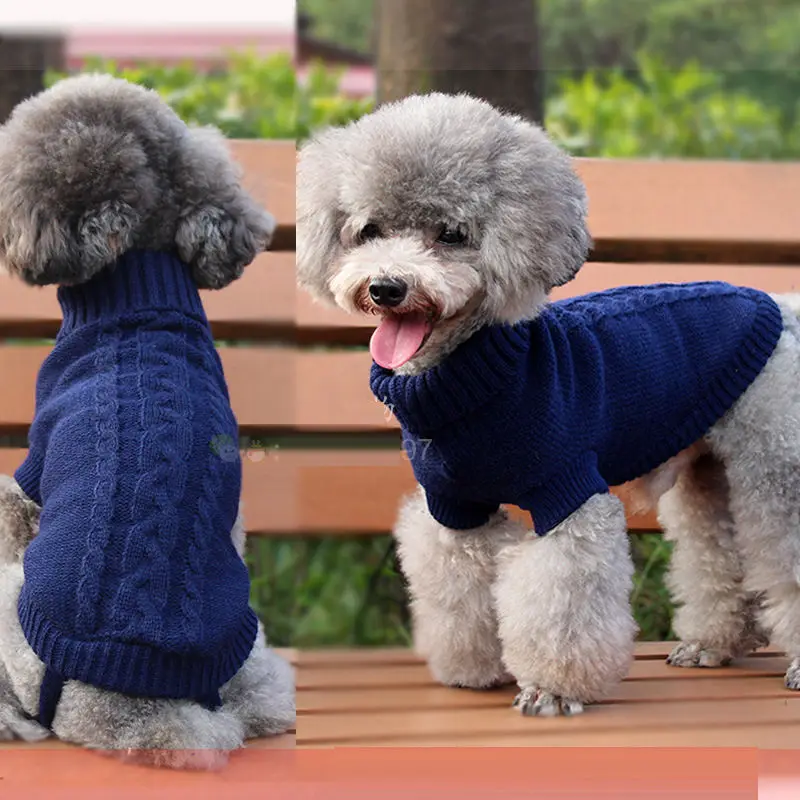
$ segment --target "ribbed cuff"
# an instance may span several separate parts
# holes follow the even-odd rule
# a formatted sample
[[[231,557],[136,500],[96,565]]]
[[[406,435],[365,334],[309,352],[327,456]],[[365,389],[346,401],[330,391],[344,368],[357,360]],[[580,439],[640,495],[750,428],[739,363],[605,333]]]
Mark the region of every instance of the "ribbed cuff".
[[[14,477],[20,487],[30,500],[41,506],[40,484],[43,467],[43,458],[37,451],[29,450],[27,458],[25,460],[15,472]]]
[[[379,401],[386,405],[405,429],[419,435],[424,435],[473,412],[508,387],[510,383],[521,380],[522,362],[528,349],[529,333],[525,324],[515,326],[494,326],[482,328],[460,346],[439,365],[419,375],[413,376],[397,375],[373,362],[370,378],[371,391]]]
[[[426,498],[429,511],[436,521],[448,528],[455,530],[463,530],[480,527],[486,524],[494,513],[499,510],[499,503],[493,505],[452,499],[426,493]]]
[[[77,286],[58,288],[58,297],[63,313],[62,334],[86,324],[140,311],[165,310],[177,310],[194,316],[205,322],[206,318],[201,299],[189,267],[172,254],[152,251],[130,251],[88,282]]]
[[[544,486],[536,488],[521,498],[513,501],[515,505],[530,513],[536,535],[544,536],[564,521],[594,495],[608,493],[610,487],[598,471],[597,456],[593,453],[586,453],[567,470],[556,476],[549,478]]]
[[[73,639],[64,634],[30,603],[24,584],[18,603],[19,620],[26,639],[41,661],[66,680],[76,680],[107,690],[141,697],[183,699],[193,699],[203,703],[235,675],[247,659],[254,645],[258,629],[258,620],[251,607],[246,609],[239,627],[212,655],[206,656],[170,652],[149,646],[115,641]]]

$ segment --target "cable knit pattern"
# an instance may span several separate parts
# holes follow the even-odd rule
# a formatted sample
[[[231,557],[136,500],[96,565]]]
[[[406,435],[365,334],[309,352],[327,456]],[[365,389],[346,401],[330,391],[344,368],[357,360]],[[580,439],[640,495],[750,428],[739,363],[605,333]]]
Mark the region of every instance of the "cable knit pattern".
[[[118,349],[121,333],[115,325],[109,329],[102,327],[98,328],[93,364],[97,377],[94,394],[94,406],[96,413],[95,435],[96,443],[95,481],[92,490],[92,504],[89,516],[85,555],[81,568],[81,574],[77,587],[77,601],[78,613],[76,628],[81,635],[93,634],[98,624],[98,603],[101,581],[105,566],[105,552],[110,531],[110,523],[113,512],[113,496],[117,467],[118,434],[117,369]]]
[[[484,327],[438,366],[418,376],[397,376],[373,363],[370,387],[377,398],[390,407],[403,429],[405,445],[417,480],[425,489],[430,513],[442,524],[459,530],[484,525],[502,502],[530,511],[537,534],[545,535],[594,495],[647,473],[702,437],[750,385],[770,358],[783,329],[781,312],[774,300],[762,292],[718,282],[701,283],[620,288],[553,303],[534,321],[514,326]]]
[[[170,254],[131,252],[86,285],[58,290],[64,318],[54,349],[41,367],[28,458],[16,473],[24,491],[43,505],[39,533],[24,555],[25,582],[18,603],[20,624],[31,647],[54,675],[135,696],[190,698],[213,707],[221,686],[233,677],[251,652],[259,623],[249,604],[249,576],[231,540],[241,494],[241,462],[237,447],[223,459],[211,448],[214,437],[223,436],[236,443],[238,432],[220,361],[190,268]]]
[[[136,349],[138,393],[141,398],[140,426],[143,433],[138,450],[138,480],[131,510],[135,523],[123,556],[123,568],[127,576],[121,583],[115,609],[115,629],[120,636],[133,639],[148,635],[147,631],[157,631],[160,636],[169,594],[172,568],[170,560],[180,529],[180,505],[185,499],[189,459],[192,453],[194,408],[188,388],[186,332],[178,333],[162,343],[159,322],[152,322],[136,331]]]

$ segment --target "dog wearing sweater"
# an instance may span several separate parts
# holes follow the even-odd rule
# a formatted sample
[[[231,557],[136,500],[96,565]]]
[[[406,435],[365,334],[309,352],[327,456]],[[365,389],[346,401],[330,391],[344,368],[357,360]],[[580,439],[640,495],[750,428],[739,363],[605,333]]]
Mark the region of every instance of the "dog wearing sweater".
[[[670,572],[680,641],[668,659],[675,666],[720,666],[770,640],[792,659],[784,680],[790,689],[800,689],[800,424],[800,301],[721,283],[627,287],[553,303],[548,294],[578,273],[590,249],[585,188],[565,155],[536,126],[466,95],[429,94],[389,104],[345,127],[322,131],[302,148],[298,165],[298,282],[319,300],[380,320],[371,340],[371,389],[399,423],[419,488],[402,506],[394,533],[409,589],[416,647],[442,684],[478,688],[517,681],[516,707],[525,715],[573,714],[610,693],[629,670],[637,629],[629,606],[633,572],[624,507],[608,487],[625,483],[644,501],[656,503],[665,532],[676,545]],[[534,532],[508,517],[501,504],[515,505],[531,513]]]
[[[240,502],[241,470],[236,419],[199,290],[226,287],[269,244],[275,222],[243,189],[223,137],[216,130],[187,127],[156,93],[108,75],[69,78],[19,105],[0,131],[0,263],[10,275],[36,287],[55,283],[64,318],[54,346],[40,369],[27,458],[12,478],[0,479],[0,738],[38,739],[49,735],[138,762],[174,768],[217,768],[247,739],[291,730],[295,717],[294,682],[291,667],[267,646],[263,628],[250,606]]]

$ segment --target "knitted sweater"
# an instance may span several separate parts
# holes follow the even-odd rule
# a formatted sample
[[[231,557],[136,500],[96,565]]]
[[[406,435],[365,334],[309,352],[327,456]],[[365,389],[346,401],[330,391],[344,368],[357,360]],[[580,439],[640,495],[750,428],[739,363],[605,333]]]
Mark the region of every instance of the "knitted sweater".
[[[416,478],[425,489],[430,512],[440,523],[456,530],[485,524],[502,502],[530,511],[537,535],[545,535],[583,505],[590,497],[649,472],[703,436],[749,386],[767,362],[782,331],[782,314],[774,301],[762,292],[718,283],[619,288],[551,304],[532,323],[482,328],[438,366],[418,376],[399,376],[373,363],[371,390],[392,411],[403,429],[404,441]]]
[[[54,348],[39,372],[28,458],[15,474],[21,488],[42,507],[39,536],[29,545],[24,558],[24,584],[17,608],[28,643],[53,674],[130,695],[169,698],[190,698],[213,706],[219,688],[236,673],[252,649],[259,622],[249,606],[249,575],[231,540],[240,497],[241,477],[237,427],[221,365],[199,295],[187,266],[168,254],[131,252],[87,284],[57,291],[64,319]]]

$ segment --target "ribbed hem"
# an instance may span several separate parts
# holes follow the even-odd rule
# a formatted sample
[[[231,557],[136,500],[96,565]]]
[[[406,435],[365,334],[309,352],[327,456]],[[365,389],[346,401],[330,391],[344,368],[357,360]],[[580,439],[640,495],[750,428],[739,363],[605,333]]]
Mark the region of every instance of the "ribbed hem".
[[[22,490],[28,497],[32,501],[41,506],[40,484],[43,467],[43,458],[37,451],[29,450],[28,455],[25,460],[15,472],[14,477]]]
[[[640,455],[639,459],[629,463],[629,475],[609,476],[611,481],[622,483],[650,472],[703,437],[718,420],[727,413],[762,371],[773,353],[783,331],[783,318],[780,308],[770,296],[753,290],[753,295],[758,304],[758,309],[748,336],[738,349],[735,358],[706,386],[704,394],[698,401],[692,414],[681,424],[672,429],[659,431],[653,438],[653,447]]]
[[[607,493],[610,488],[599,472],[596,453],[586,453],[567,470],[559,475],[549,478],[545,485],[530,492],[527,496],[517,500],[515,504],[531,514],[535,532],[539,536],[544,536],[564,521],[594,495]]]
[[[150,646],[110,641],[84,641],[68,638],[30,604],[24,585],[18,601],[19,619],[27,641],[42,662],[66,680],[77,680],[103,689],[136,696],[154,698],[193,699],[203,702],[236,674],[251,653],[258,630],[258,620],[253,610],[248,608],[237,631],[210,657],[170,653]]]
[[[486,524],[490,518],[499,508],[499,504],[490,505],[460,500],[456,500],[426,493],[427,506],[431,514],[437,522],[451,529],[462,530],[480,527]]]
[[[189,267],[172,254],[152,251],[131,251],[123,256],[90,281],[79,286],[58,288],[58,297],[63,313],[61,335],[88,323],[119,317],[121,314],[152,310],[177,310],[194,316],[204,323],[206,318],[198,290]]]
[[[376,398],[387,406],[404,428],[419,435],[431,432],[476,410],[514,381],[520,380],[520,362],[529,345],[529,334],[526,324],[515,326],[495,326],[482,328],[462,344],[440,364],[420,375],[414,376],[397,375],[373,362],[370,378],[371,389]]]

